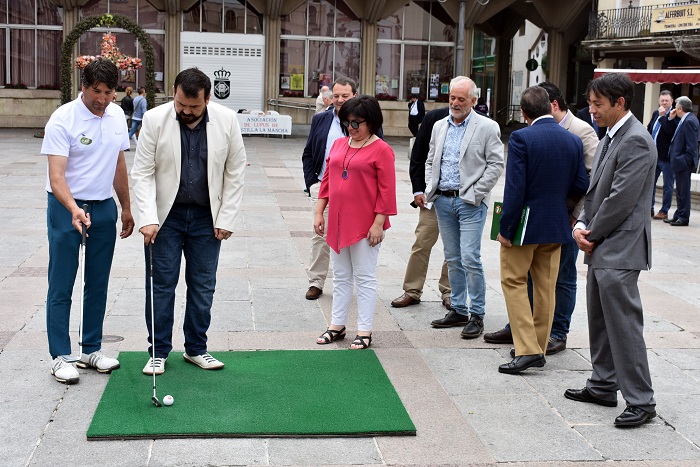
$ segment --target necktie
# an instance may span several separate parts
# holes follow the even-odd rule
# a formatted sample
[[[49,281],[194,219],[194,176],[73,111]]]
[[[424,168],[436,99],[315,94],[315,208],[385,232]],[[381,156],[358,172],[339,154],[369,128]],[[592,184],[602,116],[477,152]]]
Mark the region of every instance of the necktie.
[[[653,128],[652,133],[652,137],[656,142],[656,138],[660,128],[660,117],[658,117]]]
[[[611,139],[610,137],[607,133],[603,141],[603,145],[599,162],[600,163],[605,156],[609,147],[609,146]]]

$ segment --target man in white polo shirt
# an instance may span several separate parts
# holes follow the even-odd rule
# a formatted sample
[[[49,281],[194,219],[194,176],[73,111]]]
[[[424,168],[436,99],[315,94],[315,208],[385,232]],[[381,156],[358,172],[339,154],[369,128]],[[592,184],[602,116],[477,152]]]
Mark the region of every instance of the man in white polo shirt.
[[[113,186],[122,207],[120,238],[131,236],[135,222],[131,213],[127,170],[123,151],[129,148],[128,131],[124,114],[119,106],[112,103],[118,79],[118,70],[112,62],[100,59],[91,63],[84,69],[82,77],[82,91],[77,99],[62,106],[53,113],[46,127],[41,153],[47,156],[48,164],[46,187],[48,194],[47,219],[49,247],[48,290],[46,308],[48,343],[52,361],[51,372],[59,382],[67,384],[78,383],[79,374],[74,365],[64,357],[71,354],[69,324],[72,292],[78,268],[82,226],[87,225],[88,237],[85,252],[84,316],[82,325],[82,353],[77,365],[82,368],[94,368],[103,374],[119,368],[119,362],[101,353],[102,330],[106,304],[108,283],[116,237],[117,207],[112,195]]]

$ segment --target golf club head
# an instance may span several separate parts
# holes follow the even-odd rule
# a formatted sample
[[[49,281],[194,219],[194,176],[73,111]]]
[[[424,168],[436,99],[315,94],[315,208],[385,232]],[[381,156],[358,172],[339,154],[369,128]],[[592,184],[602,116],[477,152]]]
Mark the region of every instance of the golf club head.
[[[157,407],[161,407],[162,405],[158,398],[156,396],[152,396],[152,400],[153,404]]]

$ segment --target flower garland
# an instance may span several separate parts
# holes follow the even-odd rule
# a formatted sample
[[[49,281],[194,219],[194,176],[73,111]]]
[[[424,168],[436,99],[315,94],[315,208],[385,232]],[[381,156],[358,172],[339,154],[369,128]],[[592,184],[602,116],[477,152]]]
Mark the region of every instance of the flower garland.
[[[108,60],[114,63],[118,69],[123,70],[137,69],[142,67],[142,63],[141,59],[125,55],[116,46],[116,36],[110,33],[104,33],[102,39],[100,56],[86,55],[82,55],[76,58],[75,63],[75,67],[83,69],[90,63],[101,58]]]
[[[111,27],[115,26],[126,30],[136,37],[143,51],[145,59],[146,96],[148,108],[153,108],[155,104],[155,54],[147,33],[140,26],[124,15],[114,14],[105,14],[101,16],[90,16],[85,18],[77,24],[66,37],[63,43],[61,53],[61,103],[64,104],[72,100],[72,79],[74,66],[82,68],[77,62],[82,58],[86,66],[88,62],[84,57],[90,57],[90,61],[99,57],[83,56],[73,61],[73,47],[83,34],[96,27],[103,26]],[[107,42],[107,48],[111,47],[112,56],[119,54],[121,55],[114,61],[118,68],[126,69],[130,66],[136,68],[135,63],[141,64],[141,60],[129,57],[133,61],[117,61],[127,57],[120,53],[116,48],[110,38]],[[103,37],[102,51],[104,56],[105,50],[105,36],[115,37],[106,33]]]

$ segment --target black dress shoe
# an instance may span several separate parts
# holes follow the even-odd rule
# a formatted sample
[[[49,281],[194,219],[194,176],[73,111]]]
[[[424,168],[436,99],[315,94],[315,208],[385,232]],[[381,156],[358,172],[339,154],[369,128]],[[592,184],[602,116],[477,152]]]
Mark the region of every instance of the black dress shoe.
[[[546,351],[547,355],[552,355],[562,351],[566,349],[566,339],[558,339],[550,337],[547,347]]]
[[[688,222],[684,222],[679,220],[676,220],[671,222],[670,221],[669,225],[674,226],[688,226],[689,224]]]
[[[504,328],[494,332],[484,334],[483,338],[485,342],[496,344],[513,344],[513,339],[511,330],[505,327]]]
[[[617,427],[632,427],[639,426],[647,422],[656,416],[656,412],[653,410],[649,412],[637,406],[627,406],[623,413],[615,419],[614,424]]]
[[[467,325],[469,321],[469,317],[458,313],[454,310],[450,310],[442,319],[438,319],[431,322],[431,326],[438,328],[443,328],[461,326]]]
[[[567,389],[564,394],[566,398],[574,401],[592,403],[608,407],[617,407],[617,400],[613,401],[609,401],[598,398],[594,396],[589,392],[587,388],[584,388],[579,390],[575,389]]]
[[[516,357],[515,350],[514,348],[511,348],[510,353],[509,351],[510,357],[514,359]]]
[[[461,333],[462,338],[469,339],[475,338],[479,336],[483,331],[484,327],[483,320],[479,317],[477,315],[471,314],[468,322],[465,326]]]
[[[510,362],[499,366],[498,370],[500,373],[511,374],[516,374],[531,367],[542,367],[545,365],[546,361],[543,354],[538,354],[534,355],[525,355],[516,357]]]
[[[663,220],[664,223],[669,223],[669,224],[678,220],[677,218],[670,218],[668,217],[664,219]]]

